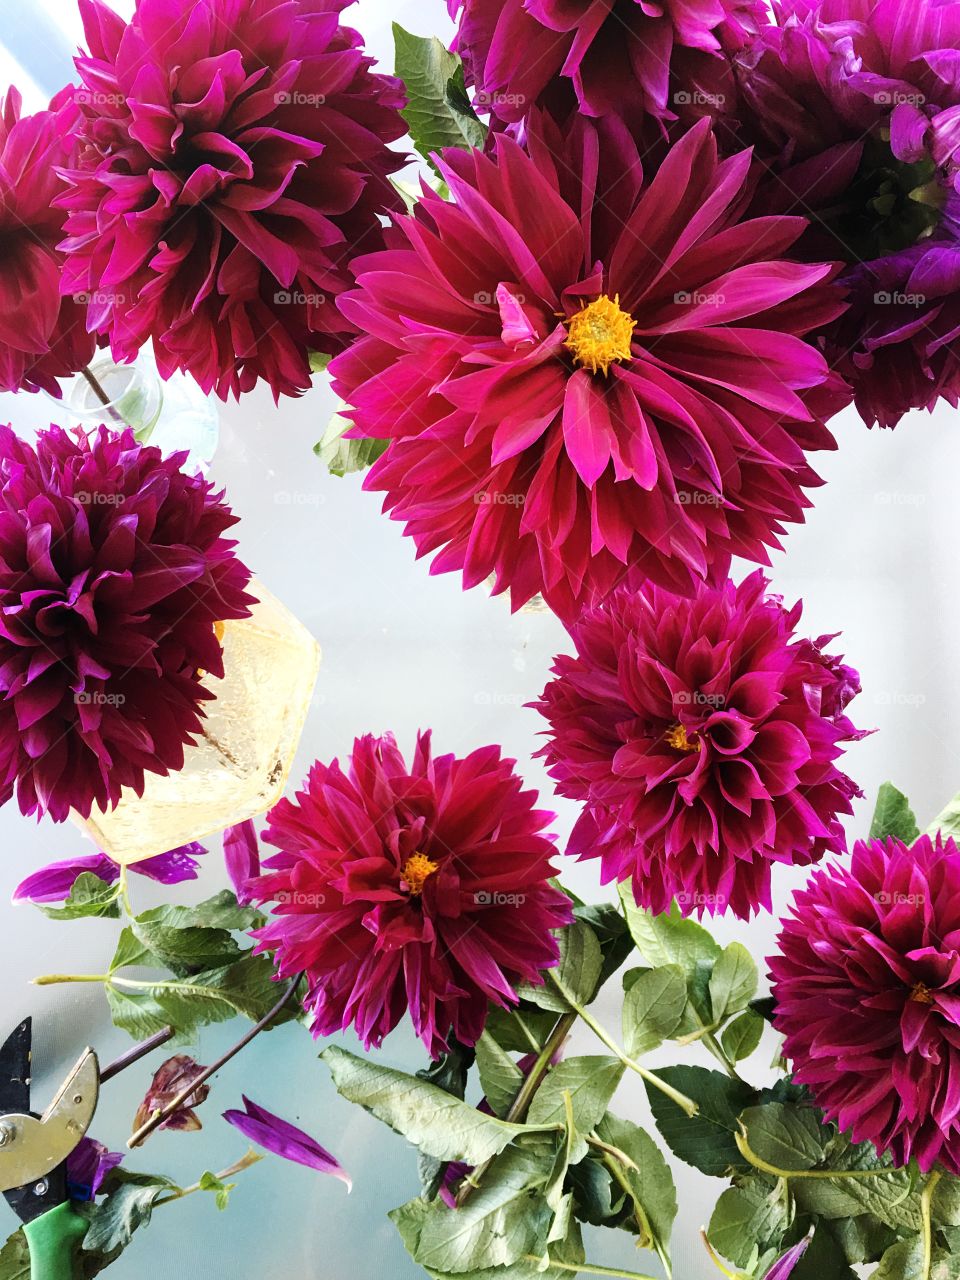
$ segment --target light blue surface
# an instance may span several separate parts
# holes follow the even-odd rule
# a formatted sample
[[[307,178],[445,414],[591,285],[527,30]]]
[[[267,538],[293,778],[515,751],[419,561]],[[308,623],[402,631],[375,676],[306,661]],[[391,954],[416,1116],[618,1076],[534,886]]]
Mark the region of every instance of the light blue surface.
[[[325,650],[320,679],[293,778],[300,779],[313,759],[345,754],[355,733],[391,728],[408,748],[418,727],[433,725],[438,749],[462,752],[498,740],[519,760],[527,781],[551,795],[541,764],[531,761],[541,723],[523,704],[541,691],[554,653],[566,647],[563,629],[549,615],[510,616],[503,600],[490,600],[480,588],[464,595],[452,575],[434,579],[355,477],[339,480],[325,475],[310,453],[335,405],[320,378],[309,398],[275,407],[265,388],[222,410],[221,444],[211,471],[241,515],[240,552],[259,577],[312,628]],[[917,413],[894,432],[866,431],[851,411],[834,423],[842,451],[816,460],[829,485],[819,491],[807,526],[789,533],[788,556],[776,556],[773,585],[789,600],[804,596],[806,634],[843,631],[841,647],[863,674],[865,692],[852,706],[856,722],[881,731],[850,749],[846,765],[871,798],[887,776],[909,793],[923,824],[960,785],[960,759],[955,748],[960,699],[955,673],[960,617],[955,522],[960,433],[957,415],[944,406],[932,417]],[[122,1261],[105,1274],[117,1280],[411,1280],[424,1274],[408,1260],[385,1212],[417,1192],[415,1156],[402,1140],[338,1098],[307,1034],[290,1026],[263,1037],[222,1073],[201,1113],[206,1128],[199,1134],[160,1134],[130,1160],[130,1167],[161,1170],[186,1183],[241,1156],[246,1144],[218,1115],[240,1103],[241,1092],[310,1130],[348,1166],[356,1183],[351,1197],[340,1183],[271,1158],[241,1176],[230,1210],[220,1215],[206,1195],[162,1209]],[[97,986],[31,988],[29,978],[50,971],[101,972],[115,945],[116,922],[52,923],[28,907],[0,907],[4,966],[0,1021],[9,1028],[28,1011],[35,1015],[38,1075],[35,1097],[42,1104],[87,1042],[107,1061],[130,1043],[111,1027]],[[76,828],[28,821],[11,805],[0,811],[0,903],[20,879],[43,863],[90,849]],[[722,1186],[684,1166],[676,1171],[681,1208],[673,1246],[678,1280],[715,1277],[696,1236]],[[445,30],[445,5],[362,0],[347,17],[365,32],[372,50],[388,60],[392,18],[421,33]],[[150,1073],[146,1065],[106,1086],[94,1132],[120,1150]],[[589,1232],[590,1260],[660,1274],[625,1234]],[[52,406],[44,397],[0,397],[0,418],[27,432],[50,420]],[[740,936],[760,958],[771,951],[775,923],[765,918],[748,927],[722,921],[714,930],[723,940]],[[396,1066],[419,1067],[423,1057],[406,1030],[389,1039],[382,1059]],[[223,879],[216,848],[199,885],[179,887],[171,896],[184,903],[216,891]],[[238,1022],[203,1032],[197,1056],[209,1062],[244,1028]],[[601,897],[594,865],[565,865],[563,878],[584,897]],[[643,1123],[648,1114],[641,1090],[629,1079],[618,1092],[617,1109]],[[137,879],[133,888],[137,908],[158,902],[168,893]],[[775,877],[778,908],[804,875],[783,870]],[[47,0],[73,41],[75,20],[66,0]],[[572,806],[556,801],[561,838],[576,817]],[[618,1014],[614,992],[601,1005],[601,1019],[615,1028]],[[851,831],[864,832],[870,803],[864,802]],[[596,1053],[597,1045],[580,1032],[574,1047]],[[0,17],[20,9],[19,0],[0,0]],[[764,1057],[760,1052],[750,1066],[759,1080]],[[58,56],[49,42],[37,54]]]

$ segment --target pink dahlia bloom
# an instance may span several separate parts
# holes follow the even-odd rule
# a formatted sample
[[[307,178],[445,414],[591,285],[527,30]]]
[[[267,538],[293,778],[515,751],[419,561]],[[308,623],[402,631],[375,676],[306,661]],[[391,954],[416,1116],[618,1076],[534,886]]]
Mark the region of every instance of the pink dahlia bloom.
[[[76,149],[75,131],[78,115],[69,89],[56,97],[48,110],[21,117],[21,95],[12,87],[5,99],[0,99],[0,390],[10,392],[44,390],[59,397],[57,378],[70,376],[88,364],[95,351],[95,340],[86,331],[85,306],[71,297],[60,298],[60,283],[63,261],[56,247],[62,236],[64,216],[52,203],[66,187],[57,171],[74,160]]]
[[[91,295],[90,327],[108,335],[115,358],[127,362],[151,338],[162,376],[181,369],[225,399],[267,380],[275,395],[298,395],[310,387],[309,351],[337,352],[348,332],[334,302],[348,282],[350,258],[381,244],[380,212],[398,205],[389,177],[404,161],[385,145],[404,134],[399,82],[372,73],[357,32],[339,25],[339,12],[350,0],[139,0],[129,25],[98,0],[80,0],[89,52],[78,59],[83,148],[69,179],[65,292]]]
[[[776,1010],[775,1026],[785,1035],[784,1052],[792,1063],[794,1080],[809,1087],[826,1116],[857,1141],[869,1141],[901,1166],[915,1159],[923,1172],[938,1163],[955,1175],[960,1174],[960,1002],[956,993],[960,975],[960,851],[953,841],[921,837],[910,847],[895,839],[857,843],[849,865],[832,864],[816,872],[796,895],[779,937],[779,954],[769,960]]]
[[[757,0],[669,0],[657,5],[635,0],[447,0],[451,16],[460,15],[456,47],[464,59],[467,77],[476,89],[476,103],[504,123],[522,120],[533,107],[547,105],[557,109],[574,104],[589,117],[617,114],[636,125],[646,116],[672,122],[690,102],[692,85],[723,78],[728,58],[765,19],[765,6]]]
[[[544,755],[558,792],[585,805],[566,850],[581,859],[601,858],[603,882],[631,880],[637,903],[659,913],[675,898],[683,914],[731,910],[743,919],[761,907],[769,909],[771,868],[775,862],[808,864],[845,845],[839,815],[851,813],[851,798],[861,793],[835,765],[845,742],[860,736],[843,710],[859,689],[858,674],[822,649],[832,636],[812,641],[793,638],[802,606],[785,609],[777,597],[764,595],[766,581],[758,570],[738,586],[703,587],[691,602],[652,586],[618,590],[603,607],[584,615],[570,631],[577,655],[557,657],[553,679],[535,705],[550,723]]]
[[[630,570],[686,594],[706,575],[725,576],[733,553],[764,562],[785,522],[803,520],[804,486],[819,484],[806,451],[835,447],[822,419],[846,402],[846,389],[803,335],[838,314],[830,264],[798,265],[787,256],[807,223],[791,216],[742,221],[749,153],[719,162],[708,121],[702,120],[671,149],[653,178],[644,181],[636,146],[620,122],[576,122],[564,139],[545,119],[531,131],[529,155],[510,136],[497,137],[495,155],[450,151],[442,162],[453,202],[427,192],[415,218],[399,219],[387,249],[357,263],[359,289],[340,300],[344,311],[366,335],[331,365],[337,391],[352,408],[355,434],[392,441],[367,475],[365,487],[386,492],[385,509],[405,524],[421,555],[437,551],[432,571],[462,570],[468,588],[495,574],[497,591],[509,587],[515,608],[539,591],[564,619],[606,595]]]
[[[264,863],[265,874],[251,885],[256,898],[275,901],[271,921],[257,933],[260,950],[273,950],[280,977],[305,971],[310,984],[307,1002],[317,1036],[354,1026],[366,1046],[379,1045],[408,1009],[415,1030],[434,1057],[447,1048],[451,1032],[461,1044],[474,1044],[484,1026],[488,1004],[514,1005],[518,981],[541,982],[540,971],[557,963],[558,947],[551,931],[571,921],[571,901],[548,883],[555,846],[542,830],[553,815],[536,808],[536,793],[527,790],[497,746],[481,748],[461,760],[451,755],[433,758],[429,733],[419,735],[412,764],[407,766],[392,736],[356,739],[348,773],[335,760],[329,767],[316,762],[295,802],[283,799],[271,812],[264,838],[281,852]]]
[[[910,408],[932,408],[940,397],[955,405],[960,391],[960,156],[960,5],[918,0],[906,12],[900,0],[823,0],[781,0],[777,25],[765,27],[738,55],[740,137],[755,144],[761,178],[754,211],[804,213],[812,226],[796,247],[799,256],[810,262],[833,256],[849,265],[842,279],[851,299],[851,312],[823,334],[829,358],[854,387],[858,408],[868,425],[894,426]]]
[[[253,599],[244,592],[249,576],[224,534],[237,520],[208,482],[180,470],[185,453],[163,458],[158,448],[139,446],[131,431],[69,435],[57,426],[39,434],[35,447],[0,426],[0,804],[16,792],[23,813],[46,812],[61,822],[73,808],[83,816],[115,804],[124,785],[142,791],[145,771],[165,774],[182,766],[184,745],[202,732],[202,703],[212,697],[204,677],[222,677],[223,666],[217,623],[246,616]]]

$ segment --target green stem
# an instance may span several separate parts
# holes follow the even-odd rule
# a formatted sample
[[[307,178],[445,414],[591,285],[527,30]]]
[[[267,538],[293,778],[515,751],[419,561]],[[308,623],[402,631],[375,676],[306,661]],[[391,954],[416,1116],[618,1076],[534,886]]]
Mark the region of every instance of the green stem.
[[[941,1177],[940,1171],[933,1171],[927,1180],[921,1195],[920,1207],[921,1211],[921,1236],[923,1248],[923,1260],[921,1272],[921,1280],[930,1280],[932,1264],[932,1196]]]
[[[132,919],[134,915],[129,896],[128,873],[128,869],[126,864],[121,864],[118,885],[118,896],[128,916]]]
[[[692,1117],[698,1113],[698,1105],[685,1095],[674,1089],[654,1073],[646,1069],[627,1055],[589,1011],[577,1002],[552,970],[548,970],[547,974],[576,1015],[580,1017],[601,1041],[621,1062],[624,1066],[638,1074],[641,1078],[661,1091],[686,1113],[687,1117]]]
[[[224,1182],[229,1178],[238,1174],[262,1160],[264,1156],[250,1149],[245,1156],[215,1176],[218,1181]],[[177,1188],[162,1196],[152,1203],[154,1208],[182,1199],[205,1189],[199,1181],[186,1188]]]
[[[609,1144],[598,1138],[594,1133],[586,1135],[585,1139],[588,1144],[601,1151],[616,1164],[632,1171],[639,1172],[639,1168],[631,1158],[625,1152],[613,1145]]]
[[[733,1272],[722,1261],[713,1248],[706,1234],[705,1230],[701,1228],[700,1233],[701,1239],[710,1258],[719,1271],[730,1280],[743,1280],[742,1273]]]
[[[648,1275],[617,1268],[609,1268],[585,1263],[575,1265],[551,1259],[549,1265],[551,1269],[557,1269],[576,1274],[612,1277],[622,1278],[622,1280],[654,1280]],[[524,1261],[535,1264],[540,1264],[543,1259],[534,1255],[524,1255]]]
[[[523,1123],[532,1101],[548,1071],[553,1058],[565,1041],[577,1017],[576,1013],[566,1013],[559,1018],[539,1053],[535,1062],[520,1088],[504,1119],[512,1123]],[[492,1158],[476,1168],[462,1183],[457,1196],[457,1207],[461,1206],[477,1187],[492,1162]]]
[[[730,1078],[740,1083],[746,1083],[736,1069],[735,1065],[727,1055],[713,1032],[705,1029],[702,1039],[705,1046],[722,1066]]]
[[[31,980],[34,985],[51,985],[65,983],[79,983],[90,982],[105,983],[110,980],[110,975],[104,974],[98,975],[51,974],[39,976]]]
[[[859,1170],[783,1170],[765,1161],[752,1150],[748,1143],[745,1130],[741,1127],[741,1131],[735,1135],[736,1144],[740,1152],[747,1161],[756,1168],[785,1181],[797,1179],[827,1179],[866,1178],[888,1176],[897,1171],[891,1168]]]

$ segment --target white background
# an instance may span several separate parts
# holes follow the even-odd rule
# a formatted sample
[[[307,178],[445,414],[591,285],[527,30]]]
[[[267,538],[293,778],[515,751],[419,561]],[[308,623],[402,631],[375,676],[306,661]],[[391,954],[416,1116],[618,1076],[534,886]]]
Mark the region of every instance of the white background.
[[[502,742],[530,783],[551,794],[541,763],[531,761],[541,724],[523,704],[542,690],[553,655],[566,647],[563,628],[548,614],[510,616],[506,604],[478,589],[464,594],[455,576],[431,578],[398,527],[380,515],[378,497],[361,493],[358,478],[327,477],[310,452],[334,406],[320,378],[308,398],[276,407],[264,389],[222,409],[221,444],[211,470],[242,517],[240,553],[258,576],[310,626],[324,650],[321,674],[294,774],[299,781],[312,759],[346,755],[355,733],[393,729],[408,749],[418,727],[433,726],[438,750],[462,752],[491,741]],[[835,420],[839,452],[815,460],[827,481],[806,526],[794,530],[772,568],[774,590],[805,601],[805,633],[844,632],[838,644],[862,674],[864,692],[851,706],[854,721],[879,732],[849,749],[845,767],[867,792],[849,831],[864,835],[877,785],[888,777],[909,794],[923,826],[960,785],[960,699],[954,674],[958,631],[957,488],[960,460],[957,414],[943,405],[933,416],[916,413],[893,432],[867,431],[852,411]],[[190,1184],[205,1168],[220,1169],[244,1153],[244,1140],[218,1118],[221,1110],[240,1105],[241,1091],[311,1131],[343,1160],[355,1178],[352,1197],[339,1183],[271,1157],[242,1176],[229,1211],[220,1215],[206,1195],[164,1209],[109,1274],[117,1280],[171,1280],[202,1275],[211,1280],[373,1280],[410,1280],[423,1274],[408,1258],[385,1213],[417,1192],[414,1152],[401,1139],[337,1097],[308,1035],[289,1026],[264,1037],[220,1074],[203,1114],[202,1134],[160,1134],[129,1160],[130,1167],[162,1171]],[[114,947],[117,922],[52,923],[29,907],[0,907],[3,965],[0,1034],[29,1012],[35,1016],[36,1098],[42,1106],[83,1045],[93,1044],[105,1062],[130,1044],[111,1025],[97,985],[33,988],[30,977],[50,971],[102,972]],[[12,803],[0,812],[0,904],[23,876],[47,862],[90,850],[75,828],[26,820]],[[716,1276],[697,1236],[724,1184],[680,1165],[674,1255],[677,1280]],[[444,5],[362,0],[348,15],[389,69],[391,19],[423,34],[448,31]],[[145,1065],[107,1086],[93,1132],[120,1150],[150,1073]],[[589,1261],[659,1274],[654,1258],[637,1252],[627,1234],[587,1230]],[[213,846],[201,882],[165,892],[134,879],[137,908],[170,896],[187,903],[215,891],[224,882],[219,849]],[[2,396],[0,418],[30,432],[56,412],[45,398]],[[776,917],[746,925],[721,920],[714,928],[721,940],[740,937],[760,960],[772,950]],[[423,1056],[406,1031],[389,1038],[382,1061],[414,1069]],[[582,897],[600,898],[596,865],[569,863],[563,877]],[[209,1062],[243,1029],[239,1023],[203,1032],[196,1056]],[[615,1103],[622,1115],[649,1122],[642,1089],[627,1080]],[[46,0],[42,6],[72,43],[80,26],[68,0]],[[47,91],[71,74],[48,39],[36,54],[48,60]],[[756,1082],[765,1080],[773,1044],[766,1042],[743,1071]],[[775,874],[778,911],[803,875],[779,869]],[[616,1028],[619,1005],[612,985],[599,1017]],[[577,814],[561,800],[557,829],[563,839]],[[0,74],[30,85],[0,48]],[[0,20],[21,16],[21,0],[0,0]],[[587,1033],[576,1035],[574,1050],[597,1053],[602,1048]],[[0,1234],[15,1224],[0,1204]],[[688,1049],[683,1060],[710,1063]]]

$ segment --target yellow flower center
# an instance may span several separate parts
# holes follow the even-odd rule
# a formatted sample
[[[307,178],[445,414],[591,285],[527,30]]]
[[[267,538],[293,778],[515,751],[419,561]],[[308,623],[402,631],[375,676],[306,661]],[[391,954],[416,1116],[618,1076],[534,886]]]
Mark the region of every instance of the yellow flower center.
[[[214,633],[217,640],[222,645],[225,633],[225,627],[223,622],[218,620],[214,622]]]
[[[683,752],[701,752],[703,743],[698,738],[690,739],[685,728],[681,723],[677,724],[666,732],[665,739],[667,745],[676,750]]]
[[[933,1004],[934,998],[928,987],[923,982],[918,982],[913,987],[910,994],[910,1000],[927,1005]]]
[[[402,880],[411,896],[421,896],[425,881],[438,870],[438,864],[422,853],[417,852],[408,859],[401,872]]]
[[[620,308],[618,294],[613,299],[602,295],[568,320],[568,336],[564,345],[571,350],[577,362],[592,373],[602,372],[606,375],[612,362],[631,359],[631,341],[636,322],[631,315]]]

